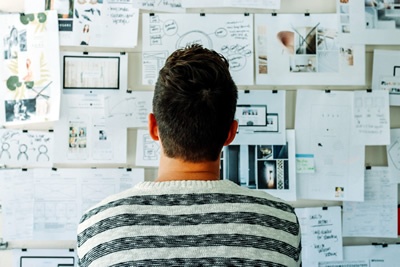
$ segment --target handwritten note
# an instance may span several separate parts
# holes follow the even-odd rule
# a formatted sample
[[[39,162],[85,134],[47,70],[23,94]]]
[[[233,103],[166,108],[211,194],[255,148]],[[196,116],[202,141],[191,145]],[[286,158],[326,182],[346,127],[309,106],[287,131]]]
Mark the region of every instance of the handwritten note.
[[[388,91],[382,90],[375,90],[370,92],[364,91],[354,91],[354,110],[353,108],[354,115],[353,119],[354,133],[357,138],[353,139],[358,143],[368,145],[386,145],[390,143],[390,124],[389,101],[389,95]]]
[[[134,2],[134,6],[141,9],[148,10],[156,11],[173,12],[185,12],[186,9],[183,6],[182,1],[185,1],[183,0],[165,0],[161,1],[151,0],[138,0]]]
[[[318,262],[323,261],[334,261],[343,259],[342,247],[341,220],[341,211],[340,207],[329,207],[325,209],[320,207],[315,208],[298,208],[295,210],[300,223],[302,234],[302,257],[304,266],[318,266]]]

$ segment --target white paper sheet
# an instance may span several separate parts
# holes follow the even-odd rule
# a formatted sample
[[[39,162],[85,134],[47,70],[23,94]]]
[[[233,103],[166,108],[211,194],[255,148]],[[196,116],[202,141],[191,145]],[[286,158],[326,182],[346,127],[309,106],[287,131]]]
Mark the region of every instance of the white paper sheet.
[[[239,128],[236,136],[232,143],[233,144],[247,144],[252,145],[263,144],[267,141],[270,144],[275,144],[277,145],[286,143],[286,91],[282,90],[249,90],[247,91],[239,90],[235,118],[239,123]]]
[[[1,185],[0,187],[2,206],[2,211],[0,214],[2,217],[2,237],[4,241],[21,240],[29,240],[33,238],[33,230],[34,222],[33,218],[34,196],[34,191],[33,170],[8,169],[1,171],[0,181]]]
[[[131,91],[127,92],[122,92],[118,94],[114,94],[105,96],[105,110],[106,126],[114,126],[130,128],[137,127],[147,127],[148,121],[148,114],[152,112],[152,107],[153,91]]]
[[[17,170],[2,171],[0,179],[1,198],[3,208],[2,217],[3,237],[5,241],[14,240],[74,240],[76,236],[76,229],[80,218],[85,211],[96,204],[107,196],[126,190],[138,183],[144,181],[144,169],[117,169],[113,168],[103,169],[80,169],[70,168],[48,169],[38,168],[25,171]]]
[[[400,244],[391,244],[387,245],[370,245],[348,246],[343,246],[344,259],[348,260],[367,259],[369,263],[369,267],[391,267],[398,266],[399,261],[400,249]]]
[[[351,202],[347,201],[343,202],[343,236],[383,237],[396,238],[398,237],[397,228],[397,193],[398,195],[397,185],[391,183],[389,176],[390,175],[388,167],[372,167],[369,169],[365,170],[365,193],[364,202]]]
[[[60,80],[59,47],[57,15],[54,11],[24,14],[0,14],[0,51],[4,51],[4,56],[0,57],[0,122],[4,125],[18,125],[50,121],[54,121],[59,118],[60,96]]]
[[[389,92],[390,98],[390,105],[396,106],[400,106],[400,51],[384,50],[374,49],[373,62],[372,85],[372,89],[377,90],[385,90]]]
[[[57,148],[54,155],[54,162],[59,163],[117,163],[126,164],[127,158],[127,129],[123,127],[107,127],[105,123],[104,96],[91,94],[86,95],[68,94],[63,94],[62,99],[61,119],[54,124],[55,140],[55,145]]]
[[[329,207],[325,208],[319,207],[315,208],[296,208],[295,211],[298,217],[301,229],[302,255],[303,266],[311,267],[318,266],[318,262],[323,261],[343,260],[342,241],[341,212],[341,207]]]
[[[183,6],[187,8],[197,8],[230,7],[255,8],[268,9],[280,9],[281,0],[221,0],[217,1],[211,0],[204,0],[200,1],[196,0],[183,0]]]
[[[375,1],[371,0],[359,1],[347,1],[337,0],[337,8],[340,18],[339,26],[341,34],[340,35],[341,39],[349,43],[370,44],[375,44],[398,45],[400,37],[400,14],[399,3],[393,0],[381,0]]]
[[[374,91],[354,91],[354,110],[353,125],[354,135],[358,137],[354,140],[357,144],[372,145],[386,145],[390,143],[390,122],[389,99],[389,95],[387,91],[372,90]]]
[[[275,16],[268,14],[256,14],[254,30],[256,61],[256,84],[285,85],[365,85],[365,46],[343,43],[339,42],[337,35],[337,14],[311,14],[307,17],[303,14],[279,14]]]
[[[28,167],[32,166],[37,167],[51,167],[53,163],[53,155],[54,133],[47,131],[27,131],[7,129],[0,129],[0,163],[12,167]]]
[[[390,145],[386,146],[387,156],[388,166],[390,170],[390,181],[395,184],[400,182],[400,128],[395,128],[397,129],[392,129],[390,130],[390,134],[391,138]]]
[[[1,1],[0,4],[0,11],[14,13],[31,13],[40,12],[44,11],[44,1],[42,0],[16,0],[12,1]]]
[[[136,161],[134,165],[139,166],[158,167],[160,158],[161,148],[159,142],[153,140],[150,136],[148,130],[140,129],[137,130],[136,151]]]
[[[303,155],[311,155],[314,160],[315,173],[297,173],[298,183],[298,198],[307,199],[316,199],[350,201],[363,201],[364,197],[364,167],[365,147],[362,145],[356,145],[353,139],[358,137],[352,135],[352,124],[353,102],[354,96],[353,92],[332,91],[328,93],[321,90],[298,90],[296,100],[295,122],[296,138],[296,154]]]
[[[13,266],[26,267],[70,267],[77,266],[77,258],[76,253],[74,248],[69,249],[14,249],[12,250],[13,260]]]
[[[233,78],[238,85],[244,84],[249,85],[253,84],[253,71],[254,67],[253,52],[253,14],[203,14],[167,14],[158,13],[154,14],[143,14],[142,19],[143,45],[142,62],[142,83],[146,85],[154,85],[158,76],[158,72],[164,64],[167,57],[178,48],[182,48],[189,44],[196,43],[202,44],[203,46],[214,50],[222,54],[228,59],[230,66],[230,71]]]
[[[60,35],[60,45],[65,46],[77,46],[133,48],[137,45],[138,35],[138,31],[139,9],[134,7],[133,0],[119,1],[104,0],[100,1],[96,0],[76,0],[72,3],[64,0],[51,0],[56,3],[47,3],[46,9],[57,9],[59,15]]]
[[[257,189],[265,191],[270,194],[288,201],[295,201],[296,197],[295,138],[294,130],[286,130],[286,136],[287,140],[284,145],[264,142],[257,145],[231,145],[224,147],[221,159],[221,178],[230,180],[242,186],[253,189]]]

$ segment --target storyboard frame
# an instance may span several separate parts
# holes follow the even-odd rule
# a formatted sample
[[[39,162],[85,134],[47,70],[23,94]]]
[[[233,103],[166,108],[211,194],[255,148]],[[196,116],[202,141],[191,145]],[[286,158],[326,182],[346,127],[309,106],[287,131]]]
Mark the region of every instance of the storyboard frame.
[[[94,91],[98,93],[114,92],[123,89],[127,90],[127,66],[128,62],[126,53],[84,53],[66,52],[61,54],[62,84],[63,93],[86,93]]]

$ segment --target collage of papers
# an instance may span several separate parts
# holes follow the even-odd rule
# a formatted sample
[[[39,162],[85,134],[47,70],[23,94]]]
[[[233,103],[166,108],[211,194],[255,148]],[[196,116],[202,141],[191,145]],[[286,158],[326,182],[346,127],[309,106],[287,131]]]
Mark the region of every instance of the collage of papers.
[[[391,107],[400,107],[400,51],[393,49],[373,49],[371,77],[366,76],[368,45],[400,45],[400,2],[393,0],[335,0],[336,13],[279,13],[281,0],[234,0],[214,1],[174,0],[170,1],[138,0],[20,0],[0,2],[0,223],[0,238],[6,241],[56,241],[75,240],[78,221],[85,210],[107,196],[124,190],[144,180],[146,169],[157,169],[159,161],[161,144],[152,140],[147,131],[147,116],[152,110],[153,89],[160,69],[171,52],[192,43],[199,43],[222,54],[228,59],[232,76],[240,89],[235,118],[240,124],[233,144],[222,148],[220,178],[230,180],[241,186],[266,192],[290,202],[313,201],[341,203],[327,206],[296,208],[302,230],[303,266],[329,267],[340,266],[373,267],[394,266],[393,255],[400,253],[400,245],[379,245],[345,246],[342,238],[393,238],[394,242],[398,239],[398,185],[400,181],[400,129],[391,128]],[[74,251],[58,249],[30,249],[23,251],[15,249],[13,253],[14,260],[24,266],[44,266],[40,259],[52,259],[59,266],[77,266]],[[366,163],[366,146],[382,146],[386,148],[387,166],[371,166]],[[228,8],[237,12],[194,13],[190,9]],[[131,57],[136,49],[140,50],[140,70],[131,70]],[[288,93],[284,86],[296,87],[293,107],[287,103]],[[129,88],[128,79],[135,79],[146,90]],[[286,128],[291,115],[294,122],[293,130]],[[329,85],[342,88],[330,91]],[[256,12],[241,12],[250,9]]]

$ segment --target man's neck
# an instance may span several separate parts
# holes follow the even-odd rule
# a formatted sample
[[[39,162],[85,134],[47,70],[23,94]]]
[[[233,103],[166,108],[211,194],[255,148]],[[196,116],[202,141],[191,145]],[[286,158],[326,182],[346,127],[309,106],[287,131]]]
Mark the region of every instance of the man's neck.
[[[158,172],[157,182],[173,181],[192,180],[199,180],[203,181],[212,180],[219,180],[219,176],[220,160],[203,162],[189,162],[183,161],[179,159],[169,158],[163,155],[162,154],[160,161]]]

